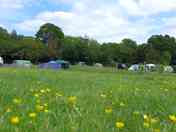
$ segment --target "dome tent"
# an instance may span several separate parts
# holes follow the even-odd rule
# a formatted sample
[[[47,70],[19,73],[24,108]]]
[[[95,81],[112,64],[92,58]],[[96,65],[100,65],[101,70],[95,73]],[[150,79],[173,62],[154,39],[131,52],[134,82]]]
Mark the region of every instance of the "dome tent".
[[[61,64],[59,64],[55,61],[51,61],[47,63],[43,63],[39,65],[39,68],[44,68],[57,69],[61,69]]]
[[[56,63],[61,65],[61,68],[66,69],[67,69],[71,66],[70,65],[68,61],[60,60],[56,60]]]

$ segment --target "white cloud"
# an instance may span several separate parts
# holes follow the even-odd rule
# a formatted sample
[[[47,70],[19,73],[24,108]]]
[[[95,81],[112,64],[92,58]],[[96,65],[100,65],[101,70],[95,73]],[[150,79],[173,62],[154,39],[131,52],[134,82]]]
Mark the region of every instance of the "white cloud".
[[[163,19],[163,25],[160,25],[159,33],[162,34],[168,34],[172,36],[175,36],[176,38],[176,17],[169,17],[171,18]]]
[[[10,9],[8,10],[13,9],[19,9],[24,8],[24,6],[32,4],[34,1],[35,0],[0,0],[0,8],[5,9]]]
[[[147,15],[151,15],[169,11],[176,10],[176,1],[174,0],[119,0],[119,4],[121,7],[122,8],[130,15],[143,15],[141,16]]]
[[[35,16],[28,20],[25,20],[17,24],[16,23],[16,28],[21,30],[23,32],[31,32],[34,34],[39,28],[43,24],[47,22],[53,23],[62,28],[65,34],[69,35],[80,36],[84,36],[85,34],[98,40],[101,42],[108,41],[119,41],[124,38],[128,37],[137,40],[138,42],[142,42],[146,40],[148,36],[152,35],[150,31],[160,29],[162,25],[157,25],[156,22],[158,20],[151,19],[150,15],[154,15],[161,12],[165,12],[175,10],[176,6],[176,0],[166,0],[168,1],[160,0],[128,0],[86,0],[65,0],[67,1],[59,0],[52,0],[58,2],[65,2],[72,5],[72,9],[68,12],[58,11],[46,11],[39,13]],[[136,16],[140,17],[134,21],[130,20],[130,16],[136,17]],[[161,30],[164,31],[164,29]]]
[[[4,28],[6,27],[2,24],[0,24],[0,27]]]

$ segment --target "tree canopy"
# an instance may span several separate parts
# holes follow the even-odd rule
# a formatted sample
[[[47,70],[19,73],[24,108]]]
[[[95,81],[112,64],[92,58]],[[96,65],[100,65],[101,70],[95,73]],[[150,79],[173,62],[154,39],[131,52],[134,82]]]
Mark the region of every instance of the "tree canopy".
[[[97,41],[88,37],[81,37],[65,36],[61,28],[55,25],[50,23],[46,23],[40,27],[39,31],[36,33],[36,37],[28,37],[23,35],[19,35],[14,29],[10,34],[6,29],[0,27],[0,55],[6,60],[4,61],[9,63],[16,59],[25,59],[30,60],[35,63],[43,62],[54,59],[63,59],[69,61],[73,64],[75,64],[81,61],[91,65],[95,63],[101,63],[108,66],[113,65],[116,63],[124,63],[128,64],[143,63],[151,63],[169,65],[169,64],[176,65],[176,40],[174,37],[167,35],[154,35],[149,38],[146,43],[142,44],[137,44],[137,42],[131,39],[127,38],[123,39],[120,43],[114,42],[109,42],[101,44]]]

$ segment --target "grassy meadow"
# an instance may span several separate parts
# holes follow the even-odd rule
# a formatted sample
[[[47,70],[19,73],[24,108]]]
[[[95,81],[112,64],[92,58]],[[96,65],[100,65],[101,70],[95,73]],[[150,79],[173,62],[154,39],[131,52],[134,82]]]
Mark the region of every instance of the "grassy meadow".
[[[0,132],[79,132],[176,132],[176,74],[158,73],[135,73],[124,71],[117,71],[116,69],[108,68],[102,68],[102,69],[86,67],[74,67],[68,70],[62,70],[58,71],[52,70],[30,69],[0,68]]]

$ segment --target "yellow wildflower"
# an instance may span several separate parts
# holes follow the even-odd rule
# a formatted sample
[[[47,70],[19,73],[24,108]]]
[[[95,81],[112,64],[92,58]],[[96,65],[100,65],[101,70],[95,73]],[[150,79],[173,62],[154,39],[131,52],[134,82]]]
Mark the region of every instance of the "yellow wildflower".
[[[120,129],[125,127],[125,124],[122,122],[116,122],[116,128],[119,128]]]
[[[44,110],[44,106],[40,105],[36,105],[36,110],[39,111],[43,111]]]
[[[13,103],[17,104],[21,104],[22,100],[17,98],[14,98],[13,101]]]
[[[144,122],[143,125],[145,128],[149,128],[150,126],[151,125],[147,122]]]
[[[36,117],[36,113],[32,112],[34,113],[29,113],[29,117],[31,118],[35,118]]]
[[[106,108],[105,111],[105,113],[109,114],[112,113],[113,109],[112,111],[112,108]]]
[[[151,118],[150,122],[153,124],[157,123],[159,121],[155,118]]]
[[[44,112],[47,113],[50,111],[47,109],[45,109]]]
[[[77,97],[75,96],[72,96],[68,97],[68,103],[72,105],[75,105],[77,100]]]
[[[143,117],[146,122],[149,122],[150,121],[150,117],[149,116],[145,114]]]
[[[170,122],[171,121],[174,123],[176,123],[176,116],[174,115],[169,115]]]
[[[34,96],[38,98],[40,95],[37,93],[35,93]]]
[[[40,93],[45,93],[46,92],[43,88],[42,90],[41,88]]]
[[[8,113],[13,111],[9,108],[7,108],[6,111]]]
[[[18,124],[19,124],[20,119],[19,118],[18,116],[13,116],[13,118],[12,116],[10,120],[11,124],[17,125]]]
[[[154,131],[152,132],[160,132],[160,129],[154,129]]]

